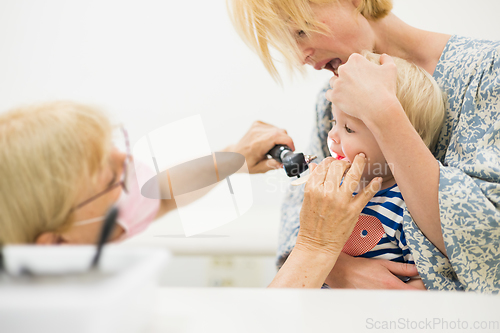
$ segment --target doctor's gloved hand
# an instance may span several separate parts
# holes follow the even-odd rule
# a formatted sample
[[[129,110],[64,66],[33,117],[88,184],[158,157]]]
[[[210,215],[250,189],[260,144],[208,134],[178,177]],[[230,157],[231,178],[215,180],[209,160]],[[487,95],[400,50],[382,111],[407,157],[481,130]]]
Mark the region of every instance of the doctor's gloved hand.
[[[282,165],[274,159],[268,159],[267,154],[274,146],[280,144],[289,146],[293,150],[295,150],[293,141],[284,129],[280,129],[272,125],[259,121],[255,121],[247,132],[239,142],[224,149],[227,152],[235,152],[241,154],[245,157],[248,168],[250,174],[259,173],[264,173],[271,170],[280,168]]]

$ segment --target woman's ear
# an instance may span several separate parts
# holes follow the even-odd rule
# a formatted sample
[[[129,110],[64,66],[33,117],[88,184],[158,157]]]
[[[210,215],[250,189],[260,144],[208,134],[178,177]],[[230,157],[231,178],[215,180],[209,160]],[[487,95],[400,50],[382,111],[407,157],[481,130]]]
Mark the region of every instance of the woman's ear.
[[[61,236],[53,232],[45,232],[41,234],[36,238],[35,243],[38,245],[54,245],[62,243],[62,239]]]

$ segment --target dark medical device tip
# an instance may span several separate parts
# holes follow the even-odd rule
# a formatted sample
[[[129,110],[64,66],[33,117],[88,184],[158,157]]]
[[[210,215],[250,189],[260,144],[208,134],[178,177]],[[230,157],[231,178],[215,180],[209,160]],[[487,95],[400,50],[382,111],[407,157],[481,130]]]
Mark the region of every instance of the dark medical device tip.
[[[313,155],[305,155],[302,153],[294,153],[291,148],[285,145],[275,145],[267,154],[269,158],[272,158],[283,164],[283,167],[288,177],[300,177],[300,174],[307,170],[310,162],[317,157]]]

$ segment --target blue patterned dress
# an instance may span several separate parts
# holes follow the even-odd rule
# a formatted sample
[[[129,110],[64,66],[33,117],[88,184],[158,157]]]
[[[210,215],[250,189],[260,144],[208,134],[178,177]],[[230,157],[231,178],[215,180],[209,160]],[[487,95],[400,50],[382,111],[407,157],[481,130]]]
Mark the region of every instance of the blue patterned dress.
[[[444,49],[433,76],[447,96],[445,123],[441,132],[435,155],[440,164],[439,200],[441,224],[448,258],[444,256],[421,232],[405,208],[404,215],[404,231],[419,273],[428,289],[473,291],[498,293],[500,289],[500,42],[452,36]],[[287,192],[282,209],[278,253],[278,267],[282,265],[295,243],[299,227],[299,214],[303,198],[303,187],[294,187]],[[308,153],[317,155],[319,162],[329,155],[326,139],[330,126],[330,104],[325,97],[325,91],[330,87],[326,86],[319,95],[316,108],[316,120]]]

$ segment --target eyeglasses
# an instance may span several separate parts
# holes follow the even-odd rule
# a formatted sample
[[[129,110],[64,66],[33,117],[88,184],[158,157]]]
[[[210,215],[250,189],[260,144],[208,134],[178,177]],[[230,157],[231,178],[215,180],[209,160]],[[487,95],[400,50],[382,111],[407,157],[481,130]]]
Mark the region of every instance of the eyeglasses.
[[[74,208],[75,210],[80,208],[95,200],[111,191],[120,186],[121,186],[126,193],[128,193],[128,166],[132,158],[130,151],[130,147],[128,133],[122,125],[117,132],[113,136],[113,140],[114,144],[117,148],[121,148],[125,150],[127,155],[124,161],[123,169],[123,173],[120,181],[110,186],[106,189],[100,192],[88,199],[84,201],[79,204]],[[124,144],[124,147],[120,147],[120,146]]]

